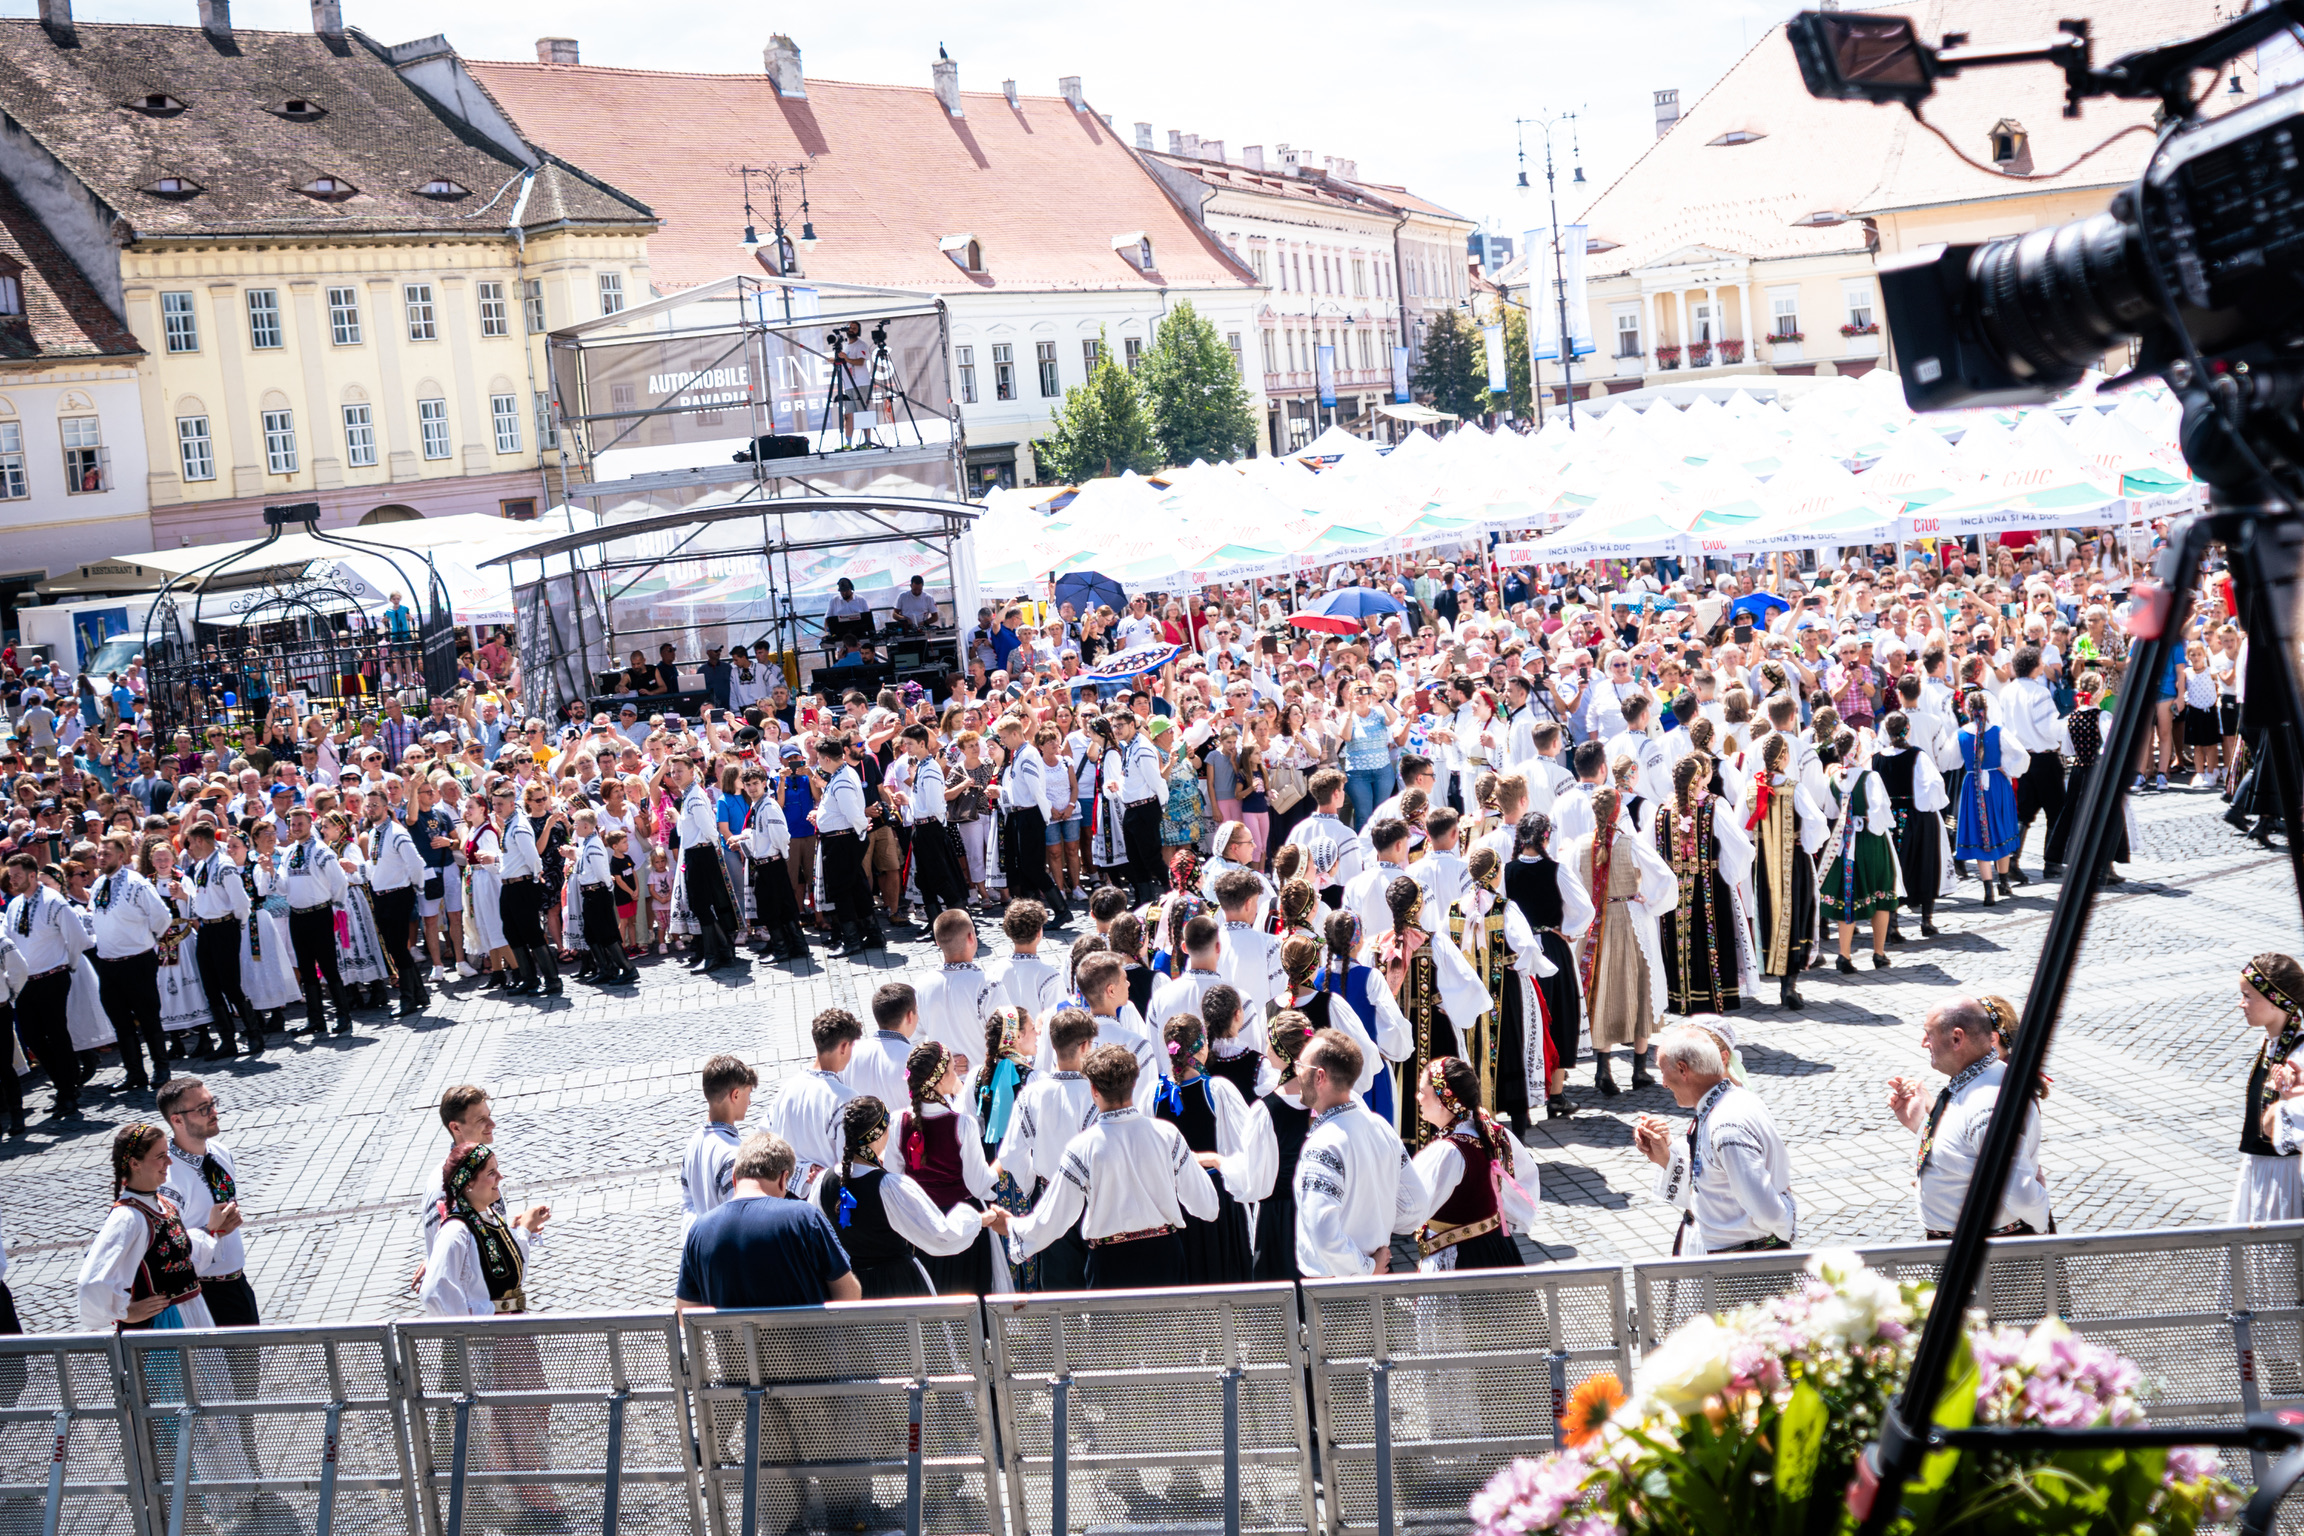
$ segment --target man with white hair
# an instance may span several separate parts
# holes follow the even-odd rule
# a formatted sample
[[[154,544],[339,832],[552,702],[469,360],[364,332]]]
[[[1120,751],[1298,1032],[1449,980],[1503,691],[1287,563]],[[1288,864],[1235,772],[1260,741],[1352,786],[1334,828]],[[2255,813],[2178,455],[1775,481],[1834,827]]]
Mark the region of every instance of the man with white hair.
[[[1916,1187],[1922,1230],[1930,1240],[1949,1238],[1968,1193],[2006,1072],[1999,1050],[2002,1035],[2012,1035],[2017,1024],[2011,1005],[1999,999],[1959,997],[1932,1010],[1923,1021],[1921,1041],[1932,1068],[1949,1079],[1924,1114],[1920,1083],[1903,1075],[1888,1080],[1888,1104],[1897,1121],[1919,1136]],[[1996,1213],[1992,1236],[2036,1235],[2051,1230],[2049,1198],[2037,1160],[2042,1121],[2036,1106],[2026,1105],[2027,1122]]]
[[[1790,1158],[1770,1112],[1758,1096],[1730,1079],[1722,1037],[1715,1031],[1683,1024],[1664,1032],[1655,1042],[1659,1080],[1680,1106],[1695,1115],[1681,1135],[1664,1117],[1641,1115],[1634,1124],[1635,1145],[1660,1169],[1655,1193],[1683,1211],[1673,1250],[1677,1257],[1692,1235],[1696,1253],[1745,1252],[1788,1248],[1796,1234],[1797,1212],[1790,1188]]]

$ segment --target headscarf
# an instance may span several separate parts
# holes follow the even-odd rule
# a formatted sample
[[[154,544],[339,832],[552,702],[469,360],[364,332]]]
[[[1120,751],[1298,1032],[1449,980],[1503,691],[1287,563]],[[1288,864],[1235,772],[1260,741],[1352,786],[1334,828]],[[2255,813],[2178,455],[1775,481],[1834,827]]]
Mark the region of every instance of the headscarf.
[[[2278,1065],[2286,1061],[2304,1037],[2304,1003],[2295,998],[2253,959],[2243,967],[2243,979],[2261,995],[2281,1010],[2285,1017],[2278,1037],[2267,1049],[2266,1058],[2269,1065]]]
[[[471,1183],[495,1156],[492,1144],[468,1143],[453,1150],[442,1168],[443,1219],[461,1221],[473,1235],[491,1301],[499,1301],[522,1288],[523,1268],[517,1245],[508,1223],[492,1209],[482,1210],[467,1198]]]
[[[1741,1057],[1735,1025],[1723,1015],[1715,1014],[1690,1015],[1685,1021],[1691,1026],[1704,1032],[1718,1043],[1727,1059],[1727,1077],[1741,1087],[1747,1084],[1747,1073]]]
[[[1021,1010],[1012,1006],[995,1009],[988,1020],[999,1025],[999,1038],[990,1080],[981,1091],[985,1104],[985,1140],[996,1144],[1004,1140],[1014,1105],[1016,1092],[1023,1082],[1024,1073],[1014,1052],[1023,1029],[1024,1017]]]

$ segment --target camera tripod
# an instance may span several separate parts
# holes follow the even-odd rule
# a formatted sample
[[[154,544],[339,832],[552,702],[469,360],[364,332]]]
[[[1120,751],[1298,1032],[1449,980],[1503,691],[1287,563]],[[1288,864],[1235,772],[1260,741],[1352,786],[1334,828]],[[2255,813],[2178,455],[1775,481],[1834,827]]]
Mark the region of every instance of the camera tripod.
[[[2238,430],[2225,427],[2203,391],[2186,391],[2185,452],[2213,488],[2210,508],[2180,519],[2156,563],[2157,585],[2140,589],[2129,619],[2132,644],[2120,698],[2081,806],[2072,848],[1982,1152],[1938,1279],[1936,1295],[1906,1386],[1885,1415],[1880,1440],[1864,1455],[1850,1502],[1869,1536],[1897,1516],[1902,1487],[1931,1452],[2202,1445],[2248,1449],[2255,1458],[2257,1488],[2239,1523],[2243,1536],[2270,1532],[2284,1494],[2304,1477],[2304,1412],[2250,1413],[2240,1425],[2082,1430],[2003,1428],[1940,1429],[1931,1422],[1962,1332],[1962,1315],[1985,1266],[1988,1242],[2100,883],[2109,868],[2133,769],[2174,647],[2179,648],[2202,566],[2212,544],[2226,549],[2247,650],[2242,730],[2263,748],[2262,779],[2273,815],[2288,829],[2288,857],[2304,905],[2304,839],[2296,835],[2304,775],[2304,705],[2294,658],[2299,553],[2304,551],[2304,512],[2239,463]],[[2284,1452],[2267,1473],[2265,1457]]]
[[[833,342],[833,363],[824,407],[827,426],[837,411],[850,421],[871,411],[879,399],[902,404],[917,444],[925,444],[908,393],[895,384],[895,371],[888,347],[886,322],[876,322],[869,334],[875,345],[860,386],[843,354],[844,342]],[[845,420],[841,432],[843,450],[855,445]],[[895,445],[872,442],[868,446],[891,447]],[[864,430],[868,435],[871,429],[868,422]]]

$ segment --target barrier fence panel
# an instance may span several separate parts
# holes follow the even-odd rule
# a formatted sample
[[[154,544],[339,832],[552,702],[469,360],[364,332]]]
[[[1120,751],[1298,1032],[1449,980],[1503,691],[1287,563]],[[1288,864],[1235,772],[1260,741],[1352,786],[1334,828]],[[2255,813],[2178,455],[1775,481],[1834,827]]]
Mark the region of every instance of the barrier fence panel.
[[[692,1313],[687,1316],[687,1344],[707,1503],[716,1536],[776,1536],[790,1529],[838,1531],[902,1529],[944,1536],[1001,1536],[991,1393],[977,1301],[969,1297],[761,1311]]]
[[[1609,1371],[1628,1386],[1632,1376],[1623,1271],[1612,1264],[1390,1276],[1362,1281],[1314,1280],[1302,1284],[1328,1533],[1466,1523],[1466,1503],[1499,1467],[1513,1458],[1554,1448],[1558,1414],[1579,1381]]]
[[[150,1518],[136,1438],[118,1386],[119,1358],[110,1334],[0,1336],[0,1531],[33,1533],[51,1530],[76,1536],[165,1536]]]
[[[397,1324],[420,1513],[426,1536],[551,1536],[588,1531],[702,1535],[693,1437],[677,1321],[668,1313],[621,1315],[528,1315]]]
[[[1010,1511],[1016,1536],[1066,1536],[1093,1526],[1148,1526],[1242,1533],[1310,1532],[1313,1488],[1303,1385],[1305,1366],[1296,1290],[1287,1283],[1176,1291],[1121,1291],[984,1297]]]
[[[168,1530],[252,1528],[416,1536],[412,1464],[399,1400],[397,1353],[389,1326],[378,1324],[312,1328],[272,1327],[224,1332],[124,1331],[119,1336],[123,1385],[136,1428],[154,1523]]]

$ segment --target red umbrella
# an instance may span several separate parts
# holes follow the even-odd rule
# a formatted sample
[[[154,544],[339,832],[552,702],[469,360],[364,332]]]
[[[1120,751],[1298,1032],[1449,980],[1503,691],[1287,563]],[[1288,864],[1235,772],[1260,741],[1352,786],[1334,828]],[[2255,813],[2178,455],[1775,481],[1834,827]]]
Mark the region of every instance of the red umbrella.
[[[1290,620],[1292,626],[1346,636],[1356,635],[1363,632],[1363,622],[1342,615],[1307,613],[1296,613]]]

